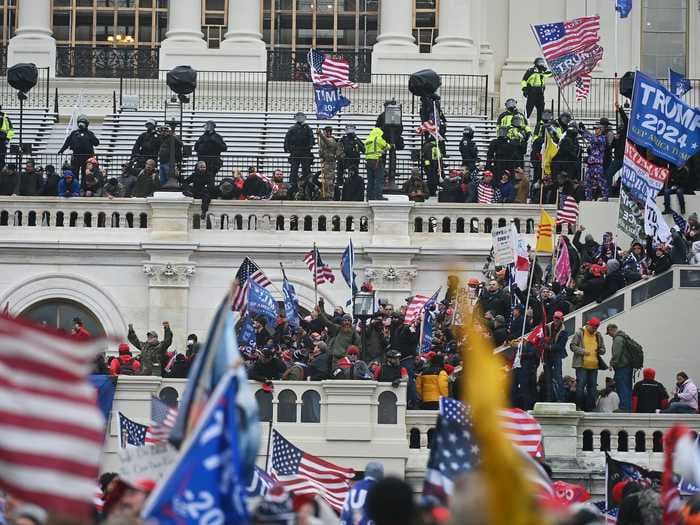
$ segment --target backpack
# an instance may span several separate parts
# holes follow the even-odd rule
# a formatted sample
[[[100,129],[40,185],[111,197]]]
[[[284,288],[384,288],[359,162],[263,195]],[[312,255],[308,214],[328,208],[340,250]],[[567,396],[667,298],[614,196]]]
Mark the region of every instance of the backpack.
[[[643,368],[644,364],[644,358],[643,347],[637,342],[625,333],[625,348],[628,353],[630,361],[630,364],[633,369],[639,369]]]
[[[133,365],[134,360],[133,358],[126,362],[120,362],[119,375],[131,375],[131,376],[135,375],[135,371]]]

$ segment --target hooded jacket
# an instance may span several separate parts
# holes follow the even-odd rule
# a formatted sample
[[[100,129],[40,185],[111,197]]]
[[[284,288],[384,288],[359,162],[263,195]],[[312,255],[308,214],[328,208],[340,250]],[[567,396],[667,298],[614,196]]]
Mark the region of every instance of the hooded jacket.
[[[367,138],[364,142],[365,150],[365,156],[367,160],[376,160],[381,158],[385,151],[389,149],[390,147],[389,143],[385,140],[381,128],[375,127],[370,132]]]
[[[435,365],[431,365],[428,369],[423,371],[416,379],[416,389],[418,394],[423,402],[437,402],[441,396],[446,398],[449,394],[449,376],[445,370],[440,366]]]
[[[167,349],[171,346],[173,333],[167,324],[164,328],[164,336],[163,340],[152,343],[140,341],[132,328],[128,333],[128,339],[131,344],[140,350],[141,369],[139,375],[150,375],[161,376],[167,361]]]
[[[67,183],[64,173],[64,177],[61,178],[58,184],[58,196],[63,197],[76,197],[80,196],[80,186],[78,182],[75,177],[73,177],[71,183]]]
[[[112,360],[109,367],[111,375],[120,375],[122,367],[130,362],[135,375],[138,375],[141,367],[140,363],[132,355],[127,344],[121,344],[119,348],[119,354],[118,358]]]
[[[653,413],[657,410],[665,409],[668,405],[668,394],[663,384],[655,380],[655,370],[652,368],[643,368],[643,379],[635,384],[633,388],[632,399],[632,411],[639,413]]]
[[[576,331],[570,343],[569,348],[573,352],[572,365],[573,368],[583,368],[583,360],[585,351],[583,347],[583,330],[586,329],[582,327]],[[596,331],[596,337],[598,344],[598,357],[606,353],[604,340],[602,334],[598,331]]]

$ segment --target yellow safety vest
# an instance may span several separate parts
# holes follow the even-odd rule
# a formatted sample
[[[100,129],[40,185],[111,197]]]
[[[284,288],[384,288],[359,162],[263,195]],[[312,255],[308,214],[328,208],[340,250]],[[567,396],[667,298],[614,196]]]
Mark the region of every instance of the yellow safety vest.
[[[528,87],[543,87],[545,84],[545,79],[552,76],[552,72],[542,73],[538,72],[540,71],[535,70],[526,78],[522,80],[521,85],[523,88]]]
[[[4,132],[8,141],[14,137],[15,133],[9,120],[6,115],[3,115],[2,122],[0,128],[0,132]]]

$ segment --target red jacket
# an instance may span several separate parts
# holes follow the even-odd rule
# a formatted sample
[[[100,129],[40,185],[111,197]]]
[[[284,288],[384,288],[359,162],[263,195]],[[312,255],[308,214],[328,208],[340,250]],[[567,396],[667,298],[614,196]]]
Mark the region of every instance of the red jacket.
[[[133,361],[131,365],[136,375],[140,370],[140,362],[134,358],[129,354],[122,354],[117,358],[112,360],[110,364],[110,371],[111,375],[119,375],[120,373],[122,363],[128,363],[129,361]]]

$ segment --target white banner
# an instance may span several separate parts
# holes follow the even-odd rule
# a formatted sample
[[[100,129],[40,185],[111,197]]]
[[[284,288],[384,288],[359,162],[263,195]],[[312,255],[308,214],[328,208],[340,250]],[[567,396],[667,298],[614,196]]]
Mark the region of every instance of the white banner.
[[[661,212],[654,201],[654,200],[647,198],[646,202],[644,218],[644,224],[645,234],[653,237],[657,241],[665,243],[670,242],[671,238],[671,231]]]
[[[515,263],[517,239],[513,234],[513,229],[509,226],[505,226],[503,227],[493,229],[492,234],[493,238],[494,258],[494,264],[498,266],[504,266]]]
[[[130,483],[136,483],[147,478],[158,482],[164,476],[177,459],[178,452],[173,446],[166,442],[161,443],[139,447],[131,447],[118,450],[120,461],[119,476],[126,481]]]

